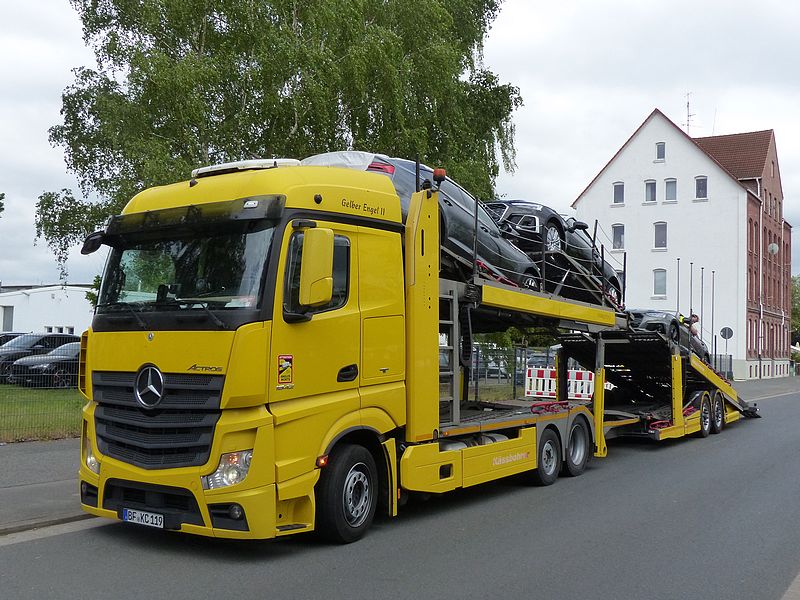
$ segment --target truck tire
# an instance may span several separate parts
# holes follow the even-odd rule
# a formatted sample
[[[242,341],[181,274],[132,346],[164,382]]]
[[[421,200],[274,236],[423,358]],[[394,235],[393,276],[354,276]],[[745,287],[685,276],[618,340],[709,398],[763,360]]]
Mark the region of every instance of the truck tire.
[[[701,428],[697,433],[698,437],[704,438],[708,436],[711,430],[712,422],[712,404],[708,392],[703,392],[701,397],[700,410],[700,422]]]
[[[561,445],[555,432],[551,429],[546,429],[541,433],[538,446],[537,467],[532,474],[532,484],[539,486],[548,486],[555,482],[558,476],[561,465]]]
[[[590,454],[589,450],[590,444],[589,434],[584,419],[578,418],[573,421],[570,430],[568,444],[563,469],[564,474],[574,477],[581,475],[584,471],[588,462]]]
[[[716,434],[721,433],[725,425],[725,414],[726,410],[725,405],[725,400],[722,394],[719,390],[716,389],[712,397],[712,412],[711,433]]]
[[[346,444],[335,449],[330,458],[328,466],[323,471],[318,485],[317,510],[317,527],[321,537],[335,543],[350,543],[363,537],[373,521],[379,494],[376,464],[368,449],[361,446]]]

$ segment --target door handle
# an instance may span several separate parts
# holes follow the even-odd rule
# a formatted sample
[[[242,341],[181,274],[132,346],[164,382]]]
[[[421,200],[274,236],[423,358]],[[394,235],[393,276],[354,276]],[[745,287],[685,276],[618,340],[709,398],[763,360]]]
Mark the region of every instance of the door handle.
[[[339,370],[337,378],[337,382],[348,382],[353,381],[357,378],[358,374],[358,368],[356,364],[352,364],[347,366],[343,367]]]
[[[453,205],[451,201],[445,198],[445,199],[442,200],[443,203],[447,205],[452,207]]]
[[[484,226],[480,226],[480,229],[486,233],[489,233],[489,229],[488,228]]]

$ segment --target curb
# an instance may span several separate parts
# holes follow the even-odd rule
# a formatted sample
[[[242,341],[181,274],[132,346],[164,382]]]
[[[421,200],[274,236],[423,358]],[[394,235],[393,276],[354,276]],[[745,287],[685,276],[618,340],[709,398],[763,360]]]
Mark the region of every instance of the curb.
[[[86,513],[72,515],[55,518],[47,518],[33,519],[16,523],[12,525],[6,526],[0,525],[0,538],[12,534],[57,525],[94,518],[94,516]]]

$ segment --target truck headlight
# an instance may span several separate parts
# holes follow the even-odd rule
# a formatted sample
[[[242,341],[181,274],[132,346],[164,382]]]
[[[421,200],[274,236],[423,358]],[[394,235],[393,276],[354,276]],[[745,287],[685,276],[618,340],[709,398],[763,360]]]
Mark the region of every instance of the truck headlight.
[[[203,488],[207,490],[225,487],[241,483],[246,477],[249,470],[253,452],[251,449],[223,454],[220,459],[219,464],[215,472],[209,475],[201,477]]]
[[[100,462],[97,457],[94,456],[90,442],[84,432],[84,436],[82,438],[84,447],[83,451],[85,466],[94,473],[99,475],[100,469]]]

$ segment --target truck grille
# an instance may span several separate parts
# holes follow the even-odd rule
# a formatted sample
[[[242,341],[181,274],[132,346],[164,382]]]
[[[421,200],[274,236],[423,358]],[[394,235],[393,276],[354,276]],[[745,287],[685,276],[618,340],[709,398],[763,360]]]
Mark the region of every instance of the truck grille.
[[[95,415],[98,449],[105,455],[145,469],[172,468],[203,465],[208,461],[216,424],[221,414],[220,405],[224,376],[163,373],[164,387],[163,395],[156,408],[146,409],[139,404],[133,394],[137,373],[123,372],[94,372],[92,376],[93,398],[98,404]]]

